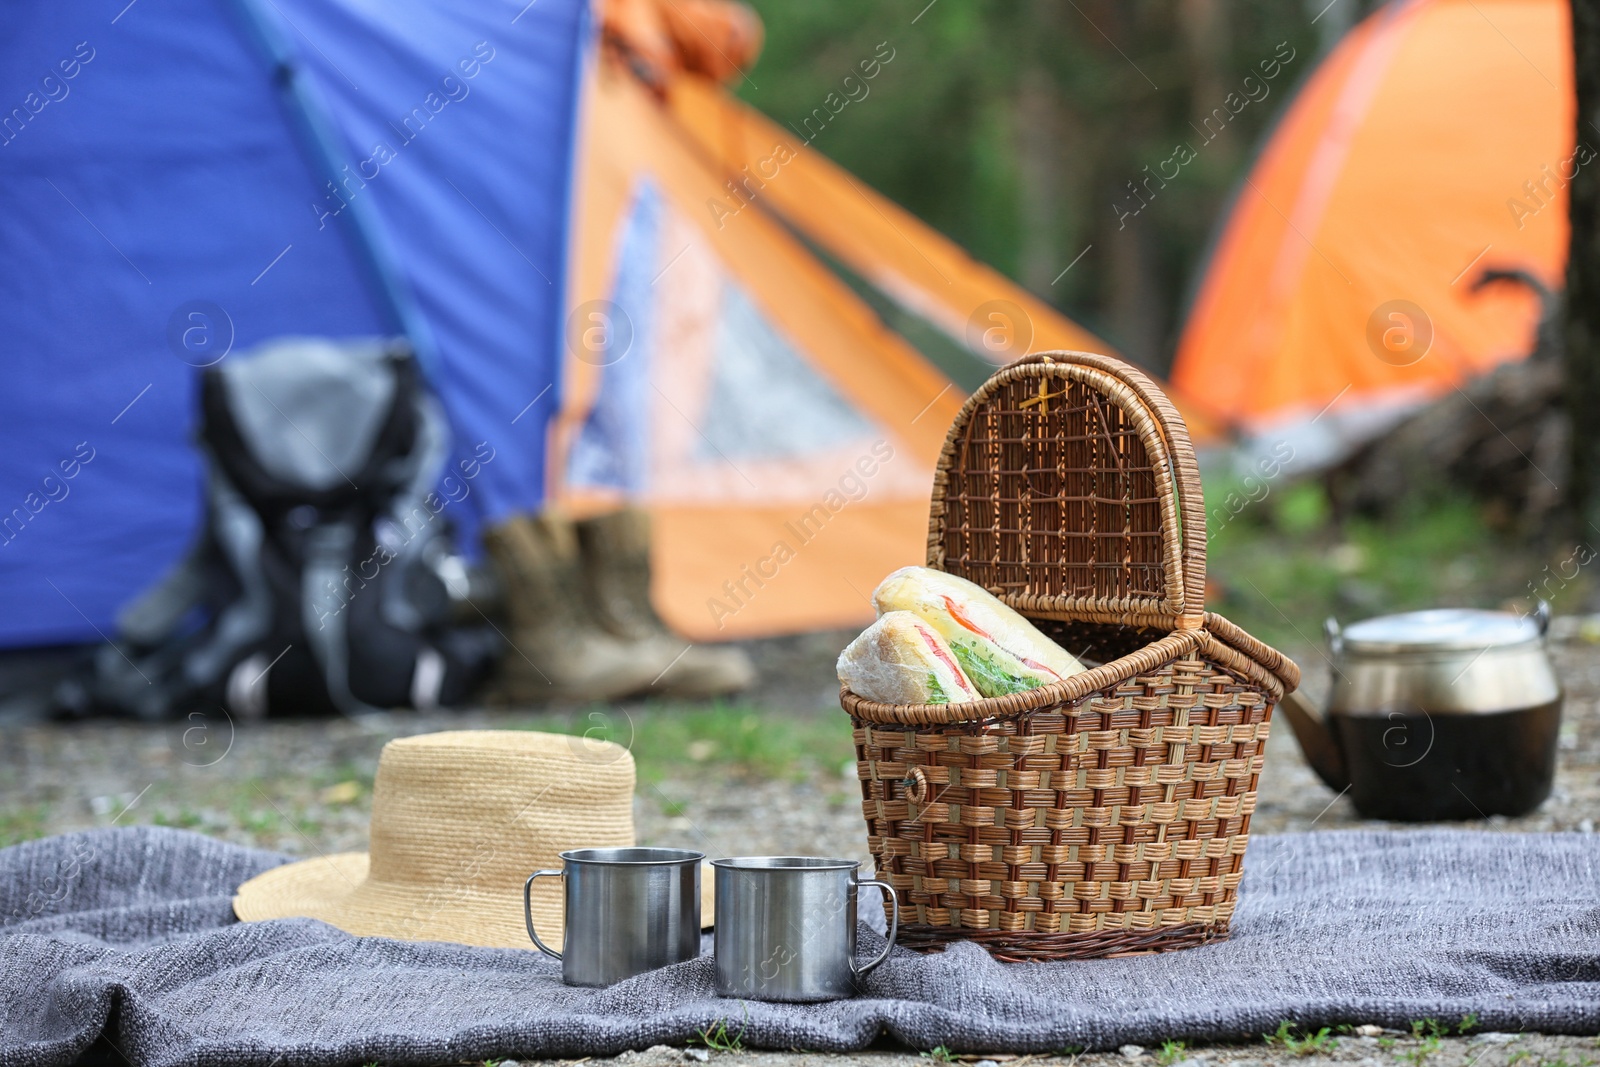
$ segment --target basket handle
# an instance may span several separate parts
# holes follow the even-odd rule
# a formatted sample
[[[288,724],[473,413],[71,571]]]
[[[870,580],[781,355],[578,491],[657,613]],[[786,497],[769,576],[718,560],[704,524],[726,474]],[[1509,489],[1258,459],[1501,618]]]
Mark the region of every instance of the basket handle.
[[[1024,356],[1024,361],[1076,363],[1093,367],[1121,380],[1145,403],[1159,428],[1167,448],[1179,510],[1184,597],[1177,622],[1180,629],[1198,629],[1203,623],[1207,566],[1207,530],[1204,501],[1197,457],[1184,420],[1163,390],[1141,370],[1119,359],[1087,352],[1062,350]]]
[[[1195,452],[1182,416],[1156,383],[1136,368],[1116,358],[1085,352],[1061,350],[1031,354],[999,370],[967,400],[948,434],[935,480],[935,496],[929,526],[929,566],[945,568],[946,507],[945,496],[949,472],[977,413],[1005,383],[1028,374],[1028,365],[1058,365],[1064,375],[1084,381],[1122,409],[1139,428],[1151,466],[1166,475],[1156,489],[1162,501],[1160,525],[1167,571],[1166,592],[1158,599],[1068,605],[1025,601],[1055,598],[1025,598],[1007,601],[1023,614],[1050,617],[1107,617],[1102,620],[1166,626],[1179,630],[1200,630],[1204,624],[1207,541],[1203,495]]]

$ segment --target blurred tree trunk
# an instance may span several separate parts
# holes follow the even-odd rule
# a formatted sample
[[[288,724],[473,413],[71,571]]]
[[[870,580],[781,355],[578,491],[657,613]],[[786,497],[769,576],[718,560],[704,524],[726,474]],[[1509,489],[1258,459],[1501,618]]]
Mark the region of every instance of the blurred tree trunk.
[[[1220,0],[1182,0],[1179,6],[1179,19],[1188,56],[1190,75],[1188,90],[1190,122],[1196,127],[1201,126],[1214,108],[1224,105],[1224,97],[1229,90],[1227,65],[1231,54],[1226,14]],[[1228,138],[1216,148],[1227,153],[1230,167],[1245,147],[1242,138]]]
[[[1110,266],[1111,293],[1110,316],[1122,354],[1146,368],[1164,375],[1168,368],[1162,349],[1168,314],[1166,297],[1161,285],[1157,262],[1148,235],[1150,227],[1130,225],[1124,230],[1108,223],[1103,240]]]
[[[1038,64],[1030,64],[1022,73],[1015,110],[1020,221],[1019,276],[1024,287],[1049,300],[1051,282],[1061,268],[1060,232],[1062,223],[1060,208],[1064,197],[1062,160],[1064,125],[1060,94],[1049,72]]]
[[[1014,113],[1020,224],[1018,274],[1023,286],[1060,307],[1062,291],[1051,286],[1075,251],[1065,247],[1086,207],[1082,176],[1070,161],[1083,155],[1083,133],[1053,72],[1051,44],[1062,39],[1064,6],[1053,0],[1034,0],[1028,5],[1026,26],[1031,39],[1020,42],[1027,58],[1019,79]]]
[[[1569,187],[1570,244],[1566,286],[1565,358],[1567,383],[1566,400],[1572,426],[1570,496],[1583,535],[1598,536],[1593,532],[1600,527],[1600,429],[1595,414],[1600,411],[1600,164],[1578,167]],[[1577,141],[1590,144],[1600,116],[1600,0],[1572,0],[1573,32],[1577,104]]]
[[[1107,0],[1093,7],[1093,35],[1087,37],[1103,55],[1123,87],[1115,101],[1115,117],[1102,128],[1105,176],[1110,186],[1095,255],[1103,255],[1111,291],[1106,306],[1112,340],[1123,356],[1159,374],[1165,374],[1170,354],[1164,346],[1171,312],[1160,254],[1163,221],[1173,193],[1154,168],[1167,151],[1163,131],[1168,128],[1165,101],[1149,73],[1128,56],[1180,55],[1183,44],[1175,19],[1153,17],[1154,7]]]

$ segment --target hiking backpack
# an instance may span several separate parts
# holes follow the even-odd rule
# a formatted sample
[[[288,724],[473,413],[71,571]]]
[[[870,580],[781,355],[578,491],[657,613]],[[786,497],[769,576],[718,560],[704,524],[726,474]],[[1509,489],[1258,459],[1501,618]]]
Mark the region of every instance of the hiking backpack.
[[[219,709],[246,720],[274,713],[336,711],[350,714],[397,706],[428,708],[461,702],[490,665],[498,640],[487,628],[454,622],[471,594],[471,571],[451,547],[448,498],[438,493],[449,453],[448,426],[405,343],[288,338],[263,345],[252,354],[208,368],[201,381],[199,445],[205,469],[206,516],[195,546],[163,579],[121,611],[117,639],[97,652],[92,682],[64,687],[59,701],[72,711],[112,711],[154,720]],[[463,476],[443,480],[467,491],[481,464],[494,456],[481,453],[461,464]]]

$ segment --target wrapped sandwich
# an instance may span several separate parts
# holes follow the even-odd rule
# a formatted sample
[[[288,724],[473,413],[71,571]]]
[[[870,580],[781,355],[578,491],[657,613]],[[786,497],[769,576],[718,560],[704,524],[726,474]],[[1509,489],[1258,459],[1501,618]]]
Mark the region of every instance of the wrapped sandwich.
[[[913,566],[894,571],[873,591],[874,604],[882,616],[911,612],[943,635],[964,673],[983,697],[1006,695],[1027,690],[1065,678],[1084,669],[1075,658],[1046,637],[1027,620],[984,589],[970,581],[929,568]]]
[[[979,692],[961,668],[950,647],[932,625],[908,611],[890,611],[883,614],[844,650],[836,663],[839,680],[854,693],[878,702],[900,704],[967,702],[978,699]]]

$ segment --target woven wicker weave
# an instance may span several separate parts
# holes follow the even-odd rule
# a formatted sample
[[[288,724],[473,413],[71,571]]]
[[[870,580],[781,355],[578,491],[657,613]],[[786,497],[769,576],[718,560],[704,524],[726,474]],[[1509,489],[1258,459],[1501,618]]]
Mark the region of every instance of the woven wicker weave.
[[[977,941],[1001,960],[1055,960],[1183,948],[1225,936],[1235,902],[1272,710],[1300,678],[1294,663],[1204,608],[1205,521],[1197,464],[1181,417],[1151,380],[1121,361],[1080,352],[1032,355],[995,373],[965,404],[947,438],[933,487],[928,564],[983,585],[1093,667],[1081,674],[1025,693],[961,704],[885,705],[843,691],[841,704],[852,716],[870,845],[880,875],[895,887],[906,915],[900,943],[931,950],[958,939]]]

